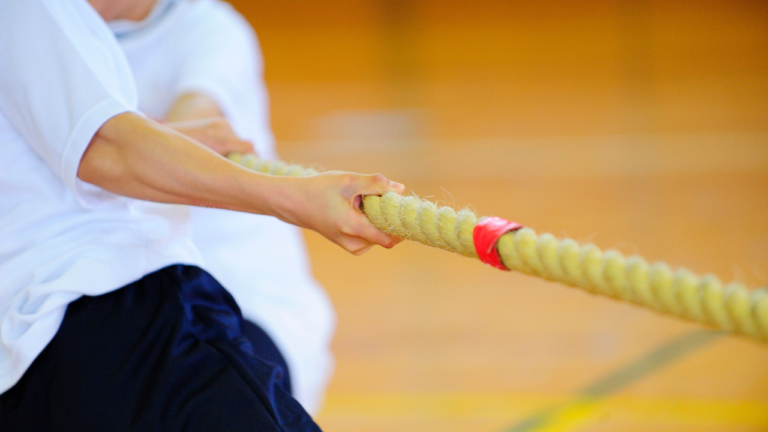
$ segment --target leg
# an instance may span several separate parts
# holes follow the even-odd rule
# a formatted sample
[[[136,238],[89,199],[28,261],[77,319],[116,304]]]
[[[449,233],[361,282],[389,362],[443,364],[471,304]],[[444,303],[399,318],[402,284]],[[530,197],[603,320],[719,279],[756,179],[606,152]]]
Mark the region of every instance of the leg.
[[[239,311],[228,293],[206,273],[194,267],[172,266],[152,274],[135,283],[114,292],[98,297],[85,297],[71,304],[58,334],[16,386],[0,397],[0,411],[11,431],[179,431],[245,431],[320,430],[284,388],[285,373],[283,369],[258,357],[251,342],[242,335]]]

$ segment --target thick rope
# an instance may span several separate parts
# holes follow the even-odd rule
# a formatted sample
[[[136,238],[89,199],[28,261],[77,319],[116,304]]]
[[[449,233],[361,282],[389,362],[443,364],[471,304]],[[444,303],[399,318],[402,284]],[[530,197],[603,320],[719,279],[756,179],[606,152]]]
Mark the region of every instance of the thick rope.
[[[768,288],[749,290],[737,281],[723,285],[715,275],[699,276],[684,268],[673,270],[663,262],[649,264],[642,257],[634,255],[627,258],[616,250],[603,251],[593,244],[582,245],[571,239],[559,239],[548,233],[539,235],[529,227],[502,235],[497,246],[502,263],[509,269],[582,289],[591,293],[639,304],[663,313],[698,322],[714,328],[741,334],[766,342],[768,338]],[[368,195],[363,199],[365,213],[373,225],[387,233],[466,256],[478,258],[472,237],[478,219],[474,213],[465,209],[457,212],[449,207],[437,207],[434,203],[409,196],[387,193],[381,197]],[[277,175],[313,175],[317,171],[279,162],[262,161],[251,155],[232,154],[228,158],[242,165],[261,172]]]
[[[306,168],[300,165],[290,164],[280,161],[260,159],[254,154],[229,153],[227,157],[230,160],[249,169],[266,174],[281,176],[307,176],[317,174],[317,171],[311,168]]]

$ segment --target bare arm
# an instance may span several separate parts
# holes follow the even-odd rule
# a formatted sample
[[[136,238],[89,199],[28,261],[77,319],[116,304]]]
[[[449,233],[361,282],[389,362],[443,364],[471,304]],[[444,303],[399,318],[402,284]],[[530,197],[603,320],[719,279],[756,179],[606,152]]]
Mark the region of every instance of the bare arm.
[[[219,156],[204,146],[167,127],[132,113],[125,113],[114,117],[105,123],[93,138],[81,161],[78,173],[80,179],[121,195],[157,202],[199,205],[274,216],[286,222],[317,231],[350,252],[358,254],[367,251],[374,243],[390,248],[398,242],[376,229],[355,207],[363,195],[379,195],[389,191],[403,192],[404,186],[387,180],[384,176],[331,172],[308,177],[277,177],[249,171]]]
[[[208,96],[200,93],[185,93],[174,101],[166,116],[167,126],[203,144],[218,153],[225,156],[230,152],[249,153],[255,153],[253,144],[237,136],[215,101]]]

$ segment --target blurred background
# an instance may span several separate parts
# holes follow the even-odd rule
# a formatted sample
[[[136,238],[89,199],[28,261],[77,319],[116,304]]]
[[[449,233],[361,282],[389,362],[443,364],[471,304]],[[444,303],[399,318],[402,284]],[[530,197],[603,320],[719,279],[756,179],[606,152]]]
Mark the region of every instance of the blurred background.
[[[274,129],[283,159],[329,169],[384,173],[421,197],[517,221],[538,230],[611,248],[756,287],[768,285],[768,3],[761,0],[662,1],[362,0],[239,0],[231,2],[256,28],[264,53]],[[472,260],[412,243],[354,258],[312,233],[306,234],[315,274],[334,300],[339,319],[334,345],[338,365],[319,422],[326,431],[465,431],[768,431],[768,347],[737,337],[719,336],[677,320],[525,276],[497,271]]]

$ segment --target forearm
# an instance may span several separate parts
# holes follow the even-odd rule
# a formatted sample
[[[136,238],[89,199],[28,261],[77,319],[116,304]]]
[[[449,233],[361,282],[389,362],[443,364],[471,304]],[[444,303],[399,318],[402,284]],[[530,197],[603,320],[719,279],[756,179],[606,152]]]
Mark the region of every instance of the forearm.
[[[401,194],[405,186],[390,181],[381,175],[363,175],[350,173],[330,172],[304,177],[282,177],[266,175],[251,171],[232,163],[201,144],[167,127],[132,113],[125,113],[116,116],[106,122],[93,138],[80,163],[78,174],[80,179],[121,195],[156,202],[214,207],[274,216],[286,222],[316,231],[352,253],[362,254],[375,244],[391,248],[400,240],[392,238],[375,228],[357,208],[364,195],[380,195],[392,190]]]
[[[106,122],[94,137],[82,159],[78,173],[79,178],[117,194],[150,201],[224,208],[252,213],[272,215],[285,219],[286,207],[290,207],[293,189],[289,184],[292,179],[264,175],[247,170],[219,156],[215,152],[175,131],[133,113],[126,113],[117,116]]]

